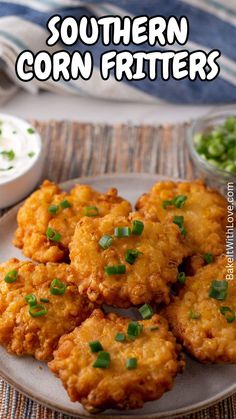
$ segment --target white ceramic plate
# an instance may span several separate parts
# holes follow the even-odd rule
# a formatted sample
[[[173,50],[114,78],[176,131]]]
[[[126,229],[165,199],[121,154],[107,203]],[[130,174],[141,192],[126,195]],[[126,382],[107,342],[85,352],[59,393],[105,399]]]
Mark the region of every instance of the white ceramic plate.
[[[131,411],[107,411],[95,418],[119,417],[124,419],[131,417],[140,418],[167,418],[186,414],[210,405],[236,392],[236,365],[221,366],[217,365],[201,365],[188,357],[186,371],[177,377],[173,389],[162,397],[159,401],[147,403],[143,409]],[[0,375],[18,390],[33,399],[55,410],[78,417],[92,417],[85,412],[79,403],[71,403],[59,380],[49,371],[46,365],[28,357],[18,358],[10,355],[0,346]],[[62,186],[67,190],[76,183],[86,183],[101,191],[105,191],[112,186],[117,187],[120,195],[128,199],[134,204],[138,197],[147,190],[157,181],[164,178],[157,175],[133,174],[126,175],[107,175],[91,178],[84,178],[67,182]],[[0,220],[0,264],[12,257],[17,257],[23,259],[21,252],[10,244],[16,227],[16,216],[19,206],[14,208]]]

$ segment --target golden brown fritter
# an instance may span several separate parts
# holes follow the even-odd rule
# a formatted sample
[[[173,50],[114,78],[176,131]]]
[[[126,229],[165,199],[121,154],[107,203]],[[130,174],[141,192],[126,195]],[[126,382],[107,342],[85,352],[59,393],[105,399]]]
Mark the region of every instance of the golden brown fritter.
[[[215,257],[225,252],[225,234],[227,219],[227,203],[224,197],[214,190],[204,185],[203,181],[183,182],[178,182],[166,181],[155,184],[152,188],[150,192],[140,197],[135,208],[149,220],[158,221],[162,221],[167,218],[173,220],[174,216],[179,215],[184,217],[184,226],[186,230],[186,237],[189,248],[189,254],[198,254],[202,255],[206,253],[212,253]],[[188,197],[182,208],[177,208],[173,205],[168,205],[165,210],[162,203],[167,200],[171,200],[180,195]]]
[[[202,268],[198,271],[194,277],[187,277],[186,284],[180,293],[169,306],[165,309],[164,314],[169,321],[174,334],[188,351],[192,355],[202,362],[223,363],[236,363],[236,321],[233,312],[236,313],[236,278],[230,279],[230,276],[226,277],[227,271],[227,260],[225,256],[220,256],[217,261]],[[228,286],[227,295],[224,300],[218,300],[209,296],[209,292],[214,280],[221,281],[227,281]],[[234,272],[236,272],[236,262],[234,262]]]
[[[113,313],[105,315],[99,310],[95,310],[89,319],[71,333],[60,338],[58,350],[54,351],[54,360],[49,363],[49,368],[60,378],[72,401],[79,401],[90,413],[110,408],[121,409],[132,409],[141,408],[145,401],[155,400],[161,397],[164,392],[172,388],[174,378],[178,372],[182,371],[184,363],[180,353],[180,346],[176,344],[174,337],[168,330],[166,320],[155,314],[152,319],[138,322],[143,326],[140,336],[133,340],[129,340],[127,336],[125,342],[116,342],[115,337],[118,331],[126,335],[128,325],[132,320],[118,316]],[[104,351],[110,353],[110,364],[108,368],[94,368],[93,365],[99,353],[92,353],[89,346],[90,341],[99,341]],[[126,369],[126,361],[131,358],[136,358],[137,365],[136,369]]]
[[[98,215],[103,216],[110,212],[119,215],[127,215],[131,210],[131,204],[117,196],[117,189],[111,189],[105,194],[97,192],[90,187],[85,185],[77,185],[68,193],[62,192],[56,184],[45,180],[41,187],[28,198],[20,209],[17,216],[18,226],[13,244],[23,250],[25,256],[29,257],[36,261],[44,263],[66,261],[68,257],[68,247],[74,232],[76,224],[84,215],[85,207],[95,207],[98,209]],[[46,231],[50,227],[61,235],[59,241],[53,241],[46,238]],[[63,208],[60,204],[66,201],[66,208]],[[55,214],[50,213],[49,209],[53,210],[52,204],[54,207]],[[69,201],[70,208],[67,207]],[[94,208],[89,210],[93,212]]]
[[[40,360],[47,360],[51,359],[53,352],[57,346],[59,339],[62,335],[71,331],[90,315],[94,305],[84,298],[78,295],[78,288],[72,283],[73,277],[70,266],[65,264],[59,264],[36,265],[30,262],[21,262],[16,259],[12,259],[0,266],[0,343],[11,353],[19,356],[24,355],[31,355]],[[29,312],[30,305],[25,301],[25,296],[32,294],[37,298],[37,304],[42,305],[47,309],[47,313],[39,317],[32,317]],[[55,278],[59,279],[62,283],[67,285],[64,295],[52,295],[50,291],[50,284]],[[8,273],[16,270],[17,276],[15,282],[11,283],[5,282],[5,278]],[[48,302],[40,302],[41,298],[50,300]]]
[[[111,246],[104,250],[99,243],[100,239],[105,235],[113,236],[116,227],[128,227],[132,229],[133,221],[141,216],[134,213],[127,217],[110,214],[102,218],[95,219],[84,217],[77,225],[73,239],[70,245],[70,256],[72,265],[77,273],[76,280],[81,294],[87,295],[90,300],[100,304],[104,303],[120,307],[128,307],[152,301],[157,303],[164,302],[169,303],[169,284],[177,281],[178,267],[186,253],[185,244],[185,238],[181,235],[178,227],[172,223],[157,223],[150,221],[143,221],[144,229],[141,235],[132,235],[121,238],[114,237]],[[105,271],[105,267],[120,265],[125,267],[126,273],[109,275]],[[130,250],[138,251],[134,263],[130,264],[126,260],[126,252]]]

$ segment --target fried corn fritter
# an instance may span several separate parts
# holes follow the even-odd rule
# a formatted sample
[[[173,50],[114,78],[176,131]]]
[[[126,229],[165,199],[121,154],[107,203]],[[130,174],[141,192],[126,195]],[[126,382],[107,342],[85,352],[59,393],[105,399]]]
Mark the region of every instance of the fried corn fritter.
[[[164,302],[169,303],[169,285],[177,280],[178,266],[182,261],[186,251],[184,243],[185,239],[181,234],[178,227],[172,223],[156,223],[149,220],[141,221],[141,216],[134,213],[127,217],[110,214],[102,218],[95,219],[84,217],[77,225],[73,239],[70,245],[70,256],[71,262],[77,274],[75,280],[79,287],[79,293],[87,295],[90,300],[99,304],[105,303],[119,307],[128,307],[152,301],[157,303]],[[141,229],[139,234],[132,233],[135,226]]]
[[[66,333],[70,332],[91,314],[94,305],[84,298],[78,295],[78,290],[76,286],[72,284],[73,277],[70,266],[65,264],[59,264],[36,265],[30,262],[21,262],[16,259],[12,259],[0,266],[0,343],[11,353],[19,356],[24,355],[31,355],[40,360],[50,360],[61,336]]]
[[[17,247],[23,250],[24,255],[41,263],[66,261],[68,257],[68,247],[74,232],[77,222],[86,214],[91,216],[103,216],[108,213],[111,212],[117,215],[127,215],[131,210],[131,205],[125,200],[119,197],[116,189],[110,189],[106,194],[102,194],[85,185],[77,185],[68,193],[62,192],[56,184],[45,180],[40,189],[35,192],[28,198],[20,209],[17,216],[18,226],[13,243]]]
[[[58,349],[54,352],[54,360],[49,363],[49,368],[60,378],[72,401],[80,401],[86,410],[92,413],[110,408],[123,409],[132,409],[141,408],[145,401],[155,400],[161,397],[164,392],[172,388],[174,378],[178,372],[182,371],[184,363],[180,353],[180,346],[176,344],[174,337],[168,330],[167,321],[156,314],[149,320],[134,322],[127,318],[120,317],[113,313],[104,316],[101,310],[95,310],[89,319],[71,333],[62,337],[60,340]],[[135,337],[135,330],[138,331]]]
[[[166,181],[155,184],[152,188],[150,192],[140,197],[135,208],[149,220],[158,221],[162,221],[167,218],[173,220],[175,216],[179,216],[183,217],[183,228],[182,232],[186,234],[186,238],[189,248],[189,255],[198,254],[203,255],[206,253],[210,253],[215,256],[225,253],[225,233],[227,221],[227,203],[225,198],[216,191],[204,185],[203,181],[183,182],[178,182]]]
[[[227,279],[227,260],[225,256],[221,256],[214,262],[202,268],[192,277],[187,277],[185,285],[181,291],[179,296],[166,308],[164,313],[170,324],[174,334],[187,350],[187,351],[201,362],[224,363],[236,363],[236,280],[235,276]],[[236,273],[236,262],[234,262],[234,270]]]

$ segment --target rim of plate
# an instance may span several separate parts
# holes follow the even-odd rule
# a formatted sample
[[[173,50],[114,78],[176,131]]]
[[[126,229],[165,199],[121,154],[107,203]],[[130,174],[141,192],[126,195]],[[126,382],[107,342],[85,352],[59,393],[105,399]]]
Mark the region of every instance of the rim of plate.
[[[159,419],[176,418],[181,415],[190,414],[211,406],[233,395],[236,390],[236,383],[223,391],[207,400],[193,404],[192,406],[187,406],[184,408],[180,408],[173,412],[170,410],[163,413],[153,413],[135,416],[139,419]],[[164,175],[133,172],[134,173],[120,174],[112,173],[76,178],[60,183],[59,186],[64,189],[68,185],[78,183],[85,183],[88,181],[97,181],[108,178],[120,179],[129,178],[133,179],[138,176],[155,181],[160,180],[187,181],[186,179],[176,178],[172,178]],[[42,405],[60,413],[83,419],[94,418],[95,416],[84,413],[79,413],[77,414],[69,408],[65,410],[60,405],[52,404],[44,398],[38,397],[29,391],[24,389],[19,383],[14,381],[11,377],[3,373],[0,365],[0,375],[3,380],[25,396]],[[109,415],[96,415],[97,419],[114,419],[115,417],[125,419],[132,419],[132,414],[127,415],[122,413],[120,416]],[[16,205],[0,218],[0,225],[6,221],[8,217],[12,215],[22,204],[23,201]]]

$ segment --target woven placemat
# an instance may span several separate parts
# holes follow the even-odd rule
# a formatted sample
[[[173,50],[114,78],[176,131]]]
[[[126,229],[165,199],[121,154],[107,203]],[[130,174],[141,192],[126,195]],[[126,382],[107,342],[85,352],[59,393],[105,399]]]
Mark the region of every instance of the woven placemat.
[[[43,177],[58,182],[82,176],[93,175],[116,172],[118,173],[137,172],[157,173],[171,177],[191,179],[197,175],[190,160],[186,144],[187,126],[183,124],[168,126],[139,126],[119,125],[115,126],[84,124],[69,122],[58,122],[52,121],[48,123],[33,121],[33,123],[42,135],[47,150]],[[69,418],[57,412],[52,411],[28,399],[0,380],[0,419],[64,419]],[[223,401],[214,406],[196,413],[181,419],[236,419],[236,394],[234,396]]]

